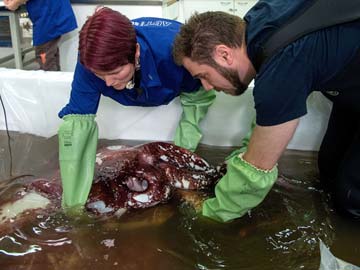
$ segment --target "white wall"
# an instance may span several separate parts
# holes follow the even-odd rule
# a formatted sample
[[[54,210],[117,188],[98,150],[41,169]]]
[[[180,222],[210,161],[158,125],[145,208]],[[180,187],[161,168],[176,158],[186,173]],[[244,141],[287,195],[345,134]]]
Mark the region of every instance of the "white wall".
[[[0,68],[0,93],[5,105],[10,130],[18,131],[48,137],[55,135],[61,120],[57,116],[58,111],[68,102],[73,72],[57,72],[29,71]],[[125,107],[106,97],[102,97],[96,119],[99,125],[100,133],[100,138],[115,139],[150,140],[172,141],[177,123],[180,117],[181,109],[178,98],[168,105],[148,108],[142,107]],[[246,133],[254,116],[252,92],[250,88],[243,96],[233,97],[218,92],[216,101],[210,109],[206,118],[201,124],[204,136],[202,143],[220,146],[234,146],[239,145],[241,140]],[[302,118],[296,133],[288,148],[303,150],[318,150],[326,125],[331,107],[329,102],[318,93],[309,98],[308,105],[308,114]],[[0,129],[5,130],[4,112],[0,108]]]

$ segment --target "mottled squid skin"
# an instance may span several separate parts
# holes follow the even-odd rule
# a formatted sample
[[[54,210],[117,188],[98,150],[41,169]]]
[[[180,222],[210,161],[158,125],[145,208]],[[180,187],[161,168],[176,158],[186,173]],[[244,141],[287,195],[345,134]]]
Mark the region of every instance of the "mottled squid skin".
[[[133,147],[119,146],[111,146],[100,149],[96,157],[96,163],[94,179],[85,208],[91,212],[102,215],[120,215],[129,209],[147,208],[166,201],[171,197],[173,189],[201,190],[213,187],[223,174],[223,171],[219,172],[199,156],[187,150],[169,143],[161,142],[153,142]],[[26,183],[22,189],[21,194],[29,192],[36,192],[42,195],[50,201],[51,210],[55,207],[60,208],[62,191],[59,171],[53,177],[49,178],[34,179]],[[15,196],[13,201],[18,200],[20,196]],[[0,202],[0,215],[2,207]]]
[[[102,205],[101,209],[113,214],[120,209],[139,208],[144,208],[153,206],[159,203],[166,202],[171,196],[173,188],[199,190],[211,187],[221,176],[215,168],[211,166],[203,159],[197,155],[187,150],[169,143],[159,142],[155,142],[129,148],[112,146],[101,150],[97,156],[96,174],[87,205],[88,210],[99,211],[96,207]]]

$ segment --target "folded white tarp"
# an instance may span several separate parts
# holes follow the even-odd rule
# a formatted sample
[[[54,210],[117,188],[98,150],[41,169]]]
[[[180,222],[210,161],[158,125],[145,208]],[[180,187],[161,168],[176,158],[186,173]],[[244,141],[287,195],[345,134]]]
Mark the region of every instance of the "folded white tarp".
[[[57,117],[58,112],[69,101],[73,72],[58,72],[28,71],[12,69],[0,68],[0,92],[6,111],[10,130],[33,134],[45,137],[50,137],[56,134],[58,127],[62,120]],[[168,105],[156,107],[125,107],[106,97],[102,97],[96,119],[100,129],[100,138],[113,139],[156,140],[173,141],[175,129],[181,114],[181,108],[178,97]],[[220,146],[238,146],[242,138],[246,133],[255,114],[251,88],[243,96],[233,97],[219,92],[216,101],[210,109],[206,118],[201,124],[204,136],[202,143]],[[318,150],[326,125],[330,109],[330,103],[318,93],[309,98],[308,105],[308,114],[302,118],[299,128],[289,146],[290,149],[309,150]],[[5,120],[2,108],[0,108],[0,130],[5,130]]]

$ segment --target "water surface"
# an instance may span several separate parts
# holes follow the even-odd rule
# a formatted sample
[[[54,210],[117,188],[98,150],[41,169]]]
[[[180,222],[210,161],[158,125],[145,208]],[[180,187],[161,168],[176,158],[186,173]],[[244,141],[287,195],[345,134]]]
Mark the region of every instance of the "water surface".
[[[0,233],[0,270],[33,269],[102,269],[160,270],[165,269],[237,269],[258,270],[271,269],[318,269],[320,260],[319,249],[319,238],[328,246],[335,255],[356,265],[360,265],[360,237],[359,222],[345,219],[335,213],[328,202],[328,196],[318,187],[316,157],[315,152],[287,151],[280,160],[279,165],[280,178],[263,203],[244,217],[230,223],[222,224],[195,215],[191,208],[176,197],[166,204],[147,209],[134,211],[119,218],[97,219],[85,215],[77,218],[70,218],[59,211],[50,215],[39,215],[29,218],[27,222],[18,225],[11,231]],[[12,171],[6,135],[3,131],[0,136],[0,200],[8,195],[19,179],[12,180],[9,185],[7,179],[22,175],[46,176],[58,169],[57,136],[47,139],[23,134],[11,133],[12,158]],[[213,164],[221,162],[233,149],[229,147],[217,147],[201,145],[197,152]],[[137,145],[139,141],[113,141],[101,140],[98,146],[118,144]]]

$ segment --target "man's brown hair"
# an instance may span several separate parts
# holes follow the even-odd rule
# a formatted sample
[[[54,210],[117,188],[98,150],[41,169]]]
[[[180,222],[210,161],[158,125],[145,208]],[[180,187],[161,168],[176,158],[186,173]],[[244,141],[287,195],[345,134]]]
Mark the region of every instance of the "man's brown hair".
[[[196,13],[182,26],[174,42],[173,53],[174,61],[179,65],[181,65],[184,57],[190,58],[191,60],[200,64],[207,64],[213,66],[214,62],[213,58],[212,58],[214,50],[217,45],[223,44],[231,48],[241,47],[244,39],[245,29],[245,22],[240,17],[219,11],[213,11],[215,12]]]

